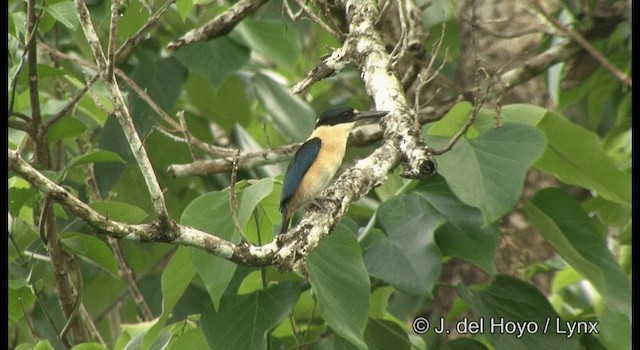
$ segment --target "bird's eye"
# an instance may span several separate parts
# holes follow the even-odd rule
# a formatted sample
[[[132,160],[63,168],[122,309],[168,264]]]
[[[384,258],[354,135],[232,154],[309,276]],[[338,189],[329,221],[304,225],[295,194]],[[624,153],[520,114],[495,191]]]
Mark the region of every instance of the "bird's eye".
[[[344,118],[348,118],[350,116],[350,112],[344,112],[343,115]]]

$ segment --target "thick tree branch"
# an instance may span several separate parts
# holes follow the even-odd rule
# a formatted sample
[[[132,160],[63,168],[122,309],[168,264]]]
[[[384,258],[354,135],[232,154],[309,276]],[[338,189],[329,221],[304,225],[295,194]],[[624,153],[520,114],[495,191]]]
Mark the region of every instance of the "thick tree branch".
[[[170,225],[174,225],[169,216],[164,197],[145,149],[138,135],[127,107],[117,82],[113,75],[109,80],[107,62],[105,56],[92,23],[89,13],[84,0],[76,0],[76,8],[80,19],[80,23],[84,32],[97,64],[101,75],[114,103],[114,114],[121,126],[140,169],[148,189],[155,212],[160,224],[163,228]]]
[[[374,1],[353,2],[347,1],[345,6],[350,23],[350,32],[347,39],[349,46],[349,53],[353,57],[361,72],[369,95],[375,100],[377,109],[392,111],[389,115],[383,119],[384,139],[392,144],[399,152],[399,157],[403,167],[402,176],[417,179],[422,179],[434,173],[436,164],[427,147],[421,137],[421,133],[415,124],[414,112],[405,98],[401,83],[388,66],[391,58],[387,53],[379,30],[375,27],[378,10]]]
[[[368,157],[357,162],[354,167],[348,169],[327,189],[316,200],[321,208],[310,206],[299,224],[288,232],[277,237],[277,242],[280,249],[276,255],[275,261],[281,269],[303,270],[307,254],[316,247],[320,240],[333,228],[346,212],[350,204],[384,181],[388,173],[399,161],[403,161],[405,177],[421,178],[433,174],[435,165],[429,150],[420,138],[420,133],[414,125],[413,111],[407,103],[399,81],[389,69],[390,58],[385,50],[379,31],[375,26],[379,14],[376,1],[346,1],[345,6],[350,30],[346,38],[347,51],[357,64],[365,83],[365,87],[374,100],[377,109],[392,111],[382,122],[385,143]]]
[[[144,242],[157,242],[179,244],[199,248],[225,259],[238,263],[250,266],[264,266],[272,264],[277,247],[274,242],[258,247],[245,243],[237,245],[213,235],[190,227],[177,224],[164,227],[157,222],[135,225],[122,223],[111,220],[99,213],[70,193],[65,189],[40,173],[25,161],[14,151],[8,149],[9,168],[51,199],[60,204],[89,226],[97,233],[121,239]]]
[[[72,332],[75,342],[84,342],[91,339],[92,320],[78,314],[78,307],[82,307],[79,297],[79,291],[74,286],[68,273],[68,258],[58,239],[58,232],[51,199],[46,197],[42,204],[39,226],[40,234],[46,246],[50,257],[50,261],[58,293],[58,299],[63,314],[67,321],[66,329]],[[36,14],[36,7],[35,0],[28,0],[27,9],[26,33],[28,33],[28,40],[26,45],[28,69],[28,75],[31,116],[31,136],[33,140],[35,149],[35,161],[47,169],[55,169],[51,157],[49,146],[46,139],[46,129],[43,125],[39,99],[40,93],[38,85],[37,56],[37,42],[36,37],[38,18]],[[60,339],[63,343],[68,344],[65,335],[61,332]]]
[[[235,28],[238,23],[247,16],[266,3],[269,0],[240,0],[225,12],[217,16],[212,20],[203,26],[189,32],[179,39],[172,42],[167,45],[168,50],[176,50],[190,43],[202,41],[207,41],[225,35]]]

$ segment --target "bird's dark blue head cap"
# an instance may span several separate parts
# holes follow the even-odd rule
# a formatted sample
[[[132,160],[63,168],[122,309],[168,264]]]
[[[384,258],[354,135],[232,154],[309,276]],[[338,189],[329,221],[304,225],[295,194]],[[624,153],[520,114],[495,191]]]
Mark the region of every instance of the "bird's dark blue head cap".
[[[320,115],[317,122],[316,127],[321,126],[332,126],[345,123],[349,123],[364,119],[372,119],[381,117],[389,113],[385,111],[370,111],[362,112],[350,107],[340,107],[327,110]]]

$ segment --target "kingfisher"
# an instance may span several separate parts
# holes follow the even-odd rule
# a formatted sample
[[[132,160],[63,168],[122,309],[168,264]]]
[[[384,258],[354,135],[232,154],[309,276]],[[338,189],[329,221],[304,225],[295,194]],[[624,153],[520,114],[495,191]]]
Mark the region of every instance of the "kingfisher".
[[[343,160],[348,137],[356,122],[374,120],[386,115],[388,111],[366,111],[362,112],[349,107],[340,107],[324,111],[318,119],[314,130],[310,136],[297,151],[288,166],[284,179],[280,202],[280,210],[282,214],[282,223],[280,234],[286,232],[292,217],[296,210],[308,202],[315,199],[327,186],[335,175]]]

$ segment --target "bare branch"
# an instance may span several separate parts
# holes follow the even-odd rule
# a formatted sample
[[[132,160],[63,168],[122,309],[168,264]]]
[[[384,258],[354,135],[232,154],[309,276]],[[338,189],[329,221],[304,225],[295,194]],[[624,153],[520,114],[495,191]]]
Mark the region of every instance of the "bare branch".
[[[99,38],[92,24],[90,14],[84,0],[75,0],[76,8],[82,29],[85,35],[86,40],[90,47],[98,67],[99,72],[102,76],[103,80],[110,81],[109,77],[106,74],[108,70],[107,65],[107,61],[100,43]]]
[[[281,248],[277,253],[275,261],[281,268],[299,270],[303,270],[306,256],[343,216],[351,203],[364,195],[375,186],[382,183],[391,169],[397,165],[399,161],[403,161],[405,176],[420,178],[430,175],[435,169],[435,163],[428,148],[420,138],[420,133],[413,124],[413,112],[406,100],[399,81],[388,67],[389,58],[379,32],[374,26],[379,15],[376,0],[346,0],[345,5],[350,30],[346,40],[348,54],[353,58],[361,72],[367,92],[374,99],[377,109],[392,111],[381,122],[384,132],[385,143],[368,157],[357,162],[353,167],[348,169],[327,189],[316,200],[323,209],[310,206],[301,221],[290,231],[277,237],[277,243]]]
[[[204,176],[216,173],[232,171],[235,158],[236,156],[212,160],[199,160],[189,164],[176,164],[170,165],[167,171],[172,177],[194,176]],[[239,169],[247,169],[262,165],[272,164],[285,161],[299,148],[300,144],[296,144],[288,145],[275,148],[268,150],[257,152],[249,152],[239,154],[237,161]]]
[[[139,97],[144,101],[167,123],[176,130],[182,133],[188,133],[188,130],[184,129],[181,125],[168,115],[146,92],[121,70],[116,70],[116,75],[121,79],[138,94]],[[235,152],[235,150],[206,143],[189,134],[188,139],[184,142],[190,145],[194,144],[203,150],[221,156],[232,156]]]
[[[81,89],[77,91],[73,98],[71,98],[67,104],[52,118],[50,120],[46,121],[43,127],[47,130],[60,119],[68,114],[71,110],[89,90],[94,83],[98,80],[99,76],[96,74],[87,81],[85,85]]]
[[[120,223],[109,219],[91,208],[65,189],[40,173],[25,161],[15,152],[8,149],[9,168],[54,201],[59,203],[81,220],[88,224],[96,233],[110,236],[120,239],[127,239],[142,242],[158,242],[178,244],[199,248],[215,255],[234,262],[250,266],[262,266],[271,265],[273,257],[278,248],[274,242],[259,247],[244,243],[236,245],[214,235],[186,226],[176,224],[164,227],[158,222],[137,225]]]
[[[84,0],[76,0],[76,6],[79,16],[81,25],[98,66],[100,73],[111,96],[114,104],[114,113],[121,126],[147,185],[155,213],[159,220],[162,227],[174,225],[170,218],[162,192],[145,149],[138,135],[125,102],[115,78],[107,79],[107,66],[103,51],[92,23]]]
[[[313,84],[332,75],[337,71],[341,70],[348,62],[348,58],[346,56],[345,47],[340,48],[335,50],[328,56],[322,59],[321,63],[308,73],[306,77],[293,86],[290,91],[294,94],[299,94],[303,93]]]
[[[116,45],[117,27],[120,15],[121,0],[112,0],[111,9],[111,14],[109,32],[107,54],[108,62],[107,73],[107,79],[112,81],[113,77],[116,57]]]
[[[249,242],[245,235],[241,224],[238,218],[238,210],[239,204],[237,198],[236,186],[237,181],[238,163],[238,159],[240,154],[240,150],[238,149],[235,156],[232,164],[232,168],[230,186],[230,194],[229,198],[230,210],[233,222],[236,229],[240,235],[243,242],[247,243]]]
[[[147,32],[157,24],[160,18],[164,13],[176,0],[167,0],[158,10],[155,14],[151,16],[143,26],[133,35],[126,40],[118,49],[116,53],[116,60],[119,60],[128,55],[126,53],[132,48],[138,45],[142,40]]]
[[[265,4],[269,0],[240,0],[225,12],[217,16],[212,20],[203,26],[189,32],[179,39],[168,44],[167,47],[170,50],[176,50],[190,43],[210,40],[224,35],[230,32],[239,22],[258,8]]]
[[[8,122],[8,126],[11,128],[23,131],[27,133],[27,134],[31,134],[32,133],[32,129],[31,125],[25,122],[17,120],[9,119]]]
[[[580,51],[580,48],[572,42],[566,41],[550,48],[544,52],[532,58],[525,61],[522,65],[502,74],[499,79],[504,85],[505,91],[515,86],[523,83],[539,75],[555,64],[566,60],[573,56]]]
[[[576,43],[584,50],[588,53],[606,69],[618,79],[622,83],[630,87],[632,86],[632,80],[623,72],[616,67],[596,49],[579,33],[567,27],[545,11],[537,0],[532,2],[532,5],[536,11],[548,22],[554,27],[560,31]]]
[[[328,25],[325,23],[312,11],[308,7],[302,0],[295,0],[297,4],[302,8],[300,9],[309,16],[311,20],[317,24],[323,29],[329,33],[337,38],[341,38],[341,33],[338,32],[333,29]]]
[[[126,283],[129,291],[144,321],[150,321],[154,319],[153,314],[150,308],[146,302],[136,282],[133,271],[129,266],[126,261],[118,240],[108,235],[107,240],[116,258],[119,273]],[[93,163],[90,163],[85,166],[86,176],[86,182],[87,192],[91,201],[101,201],[102,197],[99,190],[95,175],[95,168]],[[86,148],[82,140],[78,139],[77,143],[81,152],[86,154]]]

